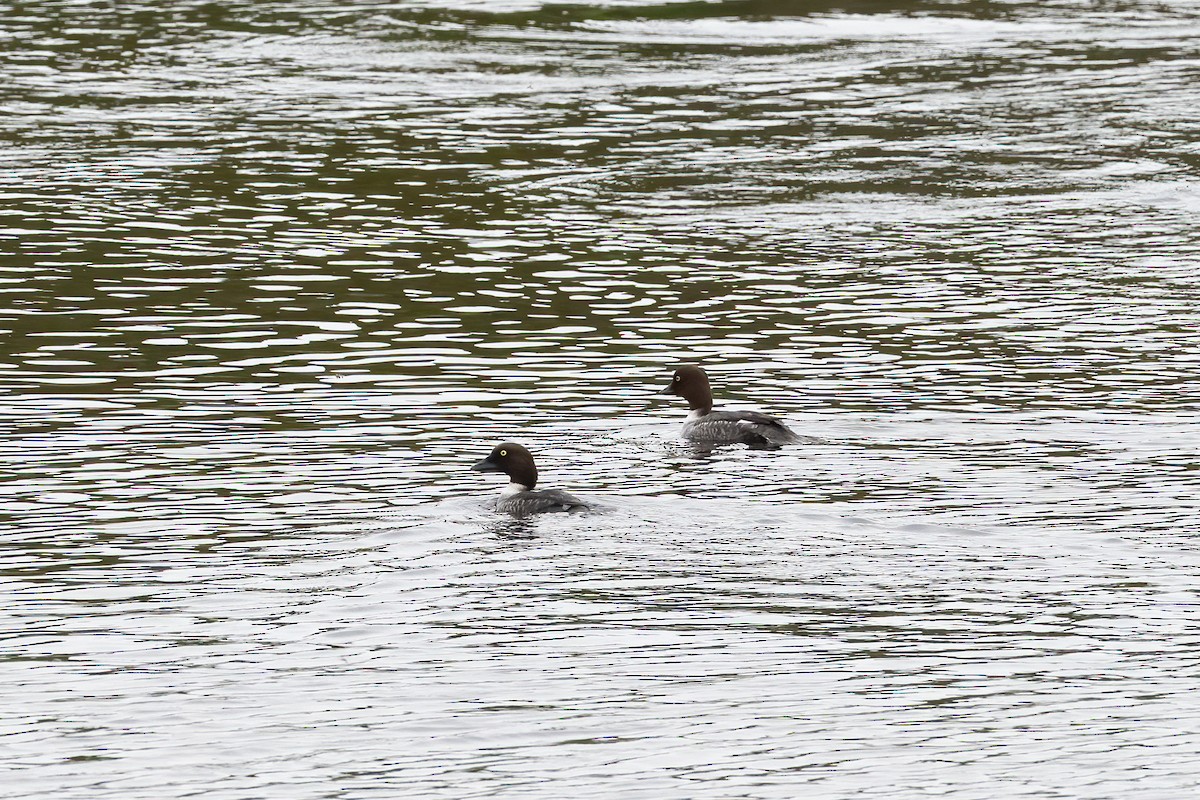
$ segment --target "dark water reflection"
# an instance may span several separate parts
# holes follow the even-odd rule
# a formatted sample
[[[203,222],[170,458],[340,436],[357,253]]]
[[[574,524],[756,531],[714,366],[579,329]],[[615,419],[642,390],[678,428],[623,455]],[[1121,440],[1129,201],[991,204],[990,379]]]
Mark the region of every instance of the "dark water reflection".
[[[7,797],[248,797],[488,796],[757,797],[1184,797],[1195,793],[1197,554],[1197,288],[1195,67],[1200,18],[1196,4],[730,2],[545,6],[530,2],[0,3],[0,408],[0,512],[6,547],[0,578],[10,619],[0,650]],[[773,409],[813,440],[778,452],[691,449],[675,439],[685,409],[656,393],[679,360],[706,362],[725,403]],[[501,438],[523,441],[537,451],[544,481],[592,499],[601,513],[522,521],[495,518],[482,504],[497,486],[465,468]]]

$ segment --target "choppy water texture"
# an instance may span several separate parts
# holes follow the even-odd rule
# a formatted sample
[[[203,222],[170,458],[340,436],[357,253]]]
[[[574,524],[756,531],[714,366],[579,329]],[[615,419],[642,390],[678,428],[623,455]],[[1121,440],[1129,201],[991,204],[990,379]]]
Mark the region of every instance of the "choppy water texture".
[[[1192,798],[1200,788],[1198,438],[1200,5],[1193,2],[695,2],[545,6],[529,2],[0,2],[0,493],[4,624],[0,630],[0,796],[4,798],[741,798]],[[779,451],[693,450],[675,438],[686,409],[657,393],[680,360],[707,363],[723,402],[778,412],[812,440]],[[544,480],[596,502],[592,514],[511,521],[485,507],[502,480],[466,468],[504,438],[536,451]]]

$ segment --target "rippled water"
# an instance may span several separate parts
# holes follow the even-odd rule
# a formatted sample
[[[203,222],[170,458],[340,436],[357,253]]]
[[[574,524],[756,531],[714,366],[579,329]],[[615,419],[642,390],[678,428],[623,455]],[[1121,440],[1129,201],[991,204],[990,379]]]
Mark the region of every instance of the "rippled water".
[[[5,623],[0,644],[0,798],[705,797],[1189,798],[1200,788],[1198,468],[1200,240],[1196,227],[1200,4],[766,1],[544,6],[533,2],[0,2],[0,502]],[[704,362],[723,402],[783,415],[811,441],[779,451],[697,450],[676,439],[686,408],[658,393],[679,361]],[[502,480],[467,469],[504,438],[534,448],[544,481],[594,501],[595,513],[512,521],[486,508]]]

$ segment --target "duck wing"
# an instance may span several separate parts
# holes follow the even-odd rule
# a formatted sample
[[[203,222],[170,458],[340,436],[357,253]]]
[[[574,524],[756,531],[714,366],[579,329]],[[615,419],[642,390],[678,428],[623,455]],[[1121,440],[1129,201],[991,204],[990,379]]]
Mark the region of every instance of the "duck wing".
[[[768,414],[752,411],[713,411],[706,417],[715,421],[733,422],[743,433],[742,442],[749,444],[778,445],[797,441],[799,437],[779,418]]]
[[[499,500],[496,506],[497,510],[511,513],[515,515],[522,516],[545,512],[559,512],[588,509],[588,505],[572,495],[562,490],[549,489],[537,491],[527,491]]]

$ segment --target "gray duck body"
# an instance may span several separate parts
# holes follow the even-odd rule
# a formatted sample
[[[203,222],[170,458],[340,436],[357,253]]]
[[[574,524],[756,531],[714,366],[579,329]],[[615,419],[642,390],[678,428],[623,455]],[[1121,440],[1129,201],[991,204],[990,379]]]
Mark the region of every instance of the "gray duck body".
[[[753,411],[734,411],[714,410],[711,387],[706,372],[698,366],[684,366],[675,371],[671,383],[663,393],[681,396],[688,400],[691,410],[682,430],[683,437],[696,442],[716,444],[741,443],[750,445],[773,447],[798,441],[800,437],[780,419],[771,415]]]
[[[525,516],[537,513],[587,510],[587,504],[565,491],[556,489],[535,490],[538,474],[531,453],[521,445],[509,442],[498,444],[487,457],[471,467],[473,471],[490,472],[503,472],[509,476],[510,484],[503,490],[495,506],[496,510],[518,516]]]

